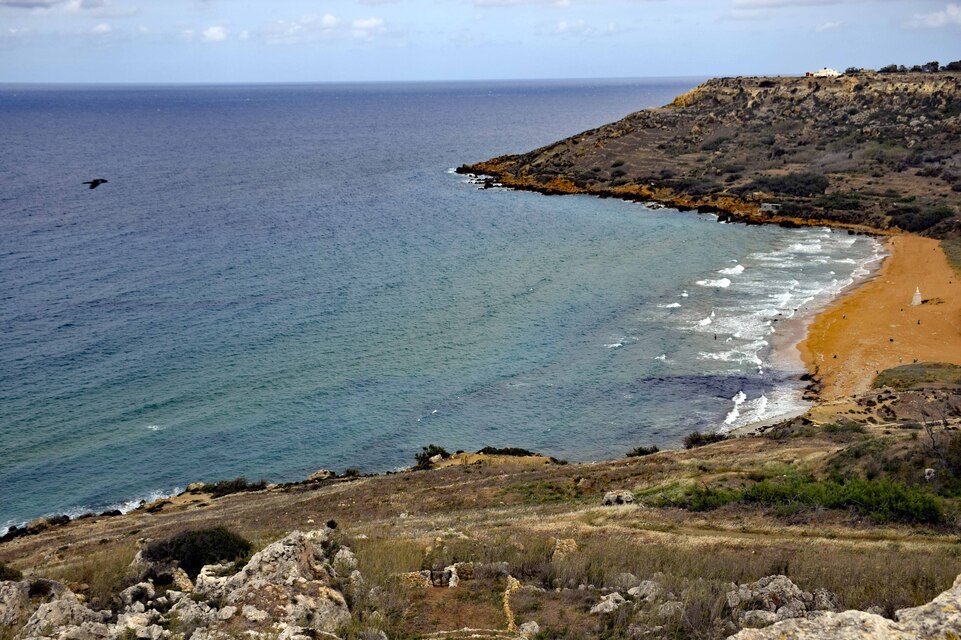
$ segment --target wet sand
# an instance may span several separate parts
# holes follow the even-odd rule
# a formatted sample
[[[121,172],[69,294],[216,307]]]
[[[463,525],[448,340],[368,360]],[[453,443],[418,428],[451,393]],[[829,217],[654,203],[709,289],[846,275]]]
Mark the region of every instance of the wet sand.
[[[807,336],[797,347],[809,371],[822,383],[820,397],[824,400],[865,392],[870,388],[877,373],[886,369],[915,362],[943,362],[961,364],[961,275],[951,267],[938,241],[909,235],[900,235],[889,238],[885,246],[890,254],[875,277],[833,303],[810,324]],[[910,305],[916,287],[920,287],[924,303],[918,307]]]

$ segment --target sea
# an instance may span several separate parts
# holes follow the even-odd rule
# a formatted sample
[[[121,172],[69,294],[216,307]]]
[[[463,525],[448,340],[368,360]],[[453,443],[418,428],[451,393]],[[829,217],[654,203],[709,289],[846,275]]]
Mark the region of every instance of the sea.
[[[523,152],[669,100],[698,84],[699,78],[572,81],[219,86],[66,86],[0,85],[0,520],[0,531],[38,516],[131,508],[195,482],[240,477],[273,481],[300,480],[318,468],[383,472],[410,466],[421,447],[433,443],[452,451],[511,446],[577,462],[619,457],[638,445],[676,446],[692,430],[727,430],[803,408],[796,351],[775,348],[778,335],[868,273],[882,255],[877,241],[842,231],[721,224],[715,216],[584,196],[556,197],[499,189],[483,190],[452,168],[505,153]],[[95,190],[81,184],[96,177],[109,180]]]

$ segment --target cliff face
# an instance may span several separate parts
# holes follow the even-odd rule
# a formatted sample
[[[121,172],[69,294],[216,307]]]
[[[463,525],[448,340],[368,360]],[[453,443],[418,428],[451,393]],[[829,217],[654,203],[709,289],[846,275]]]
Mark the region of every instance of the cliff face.
[[[727,78],[711,80],[661,108],[637,112],[615,122],[521,155],[507,156],[460,168],[464,172],[490,174],[507,185],[550,193],[587,193],[662,202],[676,206],[717,210],[744,221],[788,221],[813,224],[835,223],[879,229],[897,228],[942,237],[959,233],[958,205],[961,200],[961,74],[877,74],[871,73],[830,78]]]

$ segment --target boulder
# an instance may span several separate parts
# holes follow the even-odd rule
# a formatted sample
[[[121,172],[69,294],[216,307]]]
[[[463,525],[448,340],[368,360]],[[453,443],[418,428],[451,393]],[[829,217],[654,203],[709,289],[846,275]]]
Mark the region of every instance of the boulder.
[[[613,593],[603,596],[600,602],[590,609],[590,613],[595,614],[604,614],[614,612],[626,603],[626,599],[618,592],[613,592]]]
[[[684,603],[678,600],[671,600],[660,605],[657,609],[657,616],[662,620],[678,617],[684,613],[686,609]]]
[[[320,469],[311,474],[308,478],[308,482],[317,482],[325,480],[336,477],[336,472],[332,470],[326,469]]]
[[[182,627],[191,627],[196,628],[207,627],[215,623],[217,619],[217,615],[216,611],[211,609],[206,603],[198,602],[188,597],[180,599],[170,610],[170,614],[175,616]]]
[[[572,539],[556,539],[553,550],[551,560],[556,561],[562,559],[568,555],[577,551],[578,546],[576,540]]]
[[[340,548],[334,556],[332,564],[334,569],[338,576],[348,576],[351,572],[357,568],[358,562],[355,556],[351,550],[347,548]]]
[[[839,597],[826,589],[816,589],[812,594],[812,602],[809,606],[809,610],[820,611],[839,611],[841,607],[841,602]]]
[[[149,612],[131,613],[121,614],[118,618],[114,635],[126,638],[131,637],[143,640],[159,640],[170,637],[170,633],[157,623],[161,621],[161,615],[153,610]]]
[[[266,621],[269,617],[267,613],[250,605],[244,605],[242,609],[242,616],[252,623],[260,623]]]
[[[50,527],[51,523],[49,519],[45,517],[37,518],[27,523],[25,528],[28,533],[38,533]]]
[[[638,577],[631,573],[627,572],[623,572],[616,575],[609,585],[606,585],[615,589],[627,591],[629,593],[631,588],[636,587],[640,581]]]
[[[86,623],[102,623],[109,614],[93,611],[81,604],[75,594],[65,589],[58,593],[54,592],[54,597],[51,601],[41,604],[35,612],[31,615],[26,624],[21,630],[18,637],[22,638],[60,637],[60,630],[65,627],[76,627]]]
[[[172,582],[171,586],[178,591],[186,593],[191,593],[194,589],[194,585],[189,576],[184,570],[178,567],[172,572],[171,576]]]
[[[2,581],[0,585],[0,627],[10,627],[22,624],[31,616],[32,609],[29,597],[29,581],[16,582],[12,581]]]
[[[749,628],[763,628],[771,625],[778,621],[778,615],[768,611],[756,610],[743,612],[739,618],[740,627]]]
[[[637,602],[650,602],[656,600],[661,594],[662,590],[659,584],[651,580],[644,580],[634,587],[628,590],[628,594]]]
[[[540,633],[540,625],[535,621],[530,621],[520,625],[518,628],[518,634],[523,637],[529,638]]]
[[[155,597],[155,590],[153,585],[147,582],[143,582],[132,586],[120,592],[119,596],[122,604],[129,607],[136,603],[145,604]]]
[[[602,506],[612,506],[634,504],[634,496],[632,492],[628,490],[616,490],[607,492],[603,498],[602,502]]]

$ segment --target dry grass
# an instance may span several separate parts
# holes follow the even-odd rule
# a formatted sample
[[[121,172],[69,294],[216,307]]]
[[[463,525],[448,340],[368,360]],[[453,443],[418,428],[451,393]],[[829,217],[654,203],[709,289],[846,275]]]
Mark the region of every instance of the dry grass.
[[[552,638],[630,637],[632,626],[663,626],[662,638],[720,639],[732,632],[732,617],[723,598],[733,583],[747,583],[772,574],[786,574],[804,590],[825,588],[838,594],[846,608],[880,607],[888,612],[923,603],[950,586],[961,569],[961,543],[933,545],[911,543],[811,540],[771,544],[763,540],[695,540],[680,532],[656,542],[610,524],[595,531],[582,531],[577,535],[579,550],[563,559],[551,561],[554,537],[519,527],[472,538],[356,540],[355,547],[362,569],[404,615],[394,615],[391,638],[464,627],[497,628],[499,600],[505,584],[505,571],[537,589],[521,591],[514,599],[514,610],[519,622],[536,619]],[[590,615],[588,609],[599,601],[601,588],[623,589],[626,572],[640,580],[653,578],[684,605],[682,610],[664,618],[659,615],[656,603],[606,616]],[[435,569],[460,561],[474,561],[476,579],[454,589],[438,588],[408,591],[389,578],[393,574],[426,568]],[[380,605],[369,607],[362,616],[368,618]]]
[[[126,586],[125,582],[130,578],[128,568],[139,547],[131,540],[100,550],[93,550],[83,555],[73,557],[64,563],[50,567],[43,572],[44,577],[64,583],[87,597],[92,606],[102,608],[109,608],[115,595]]]

